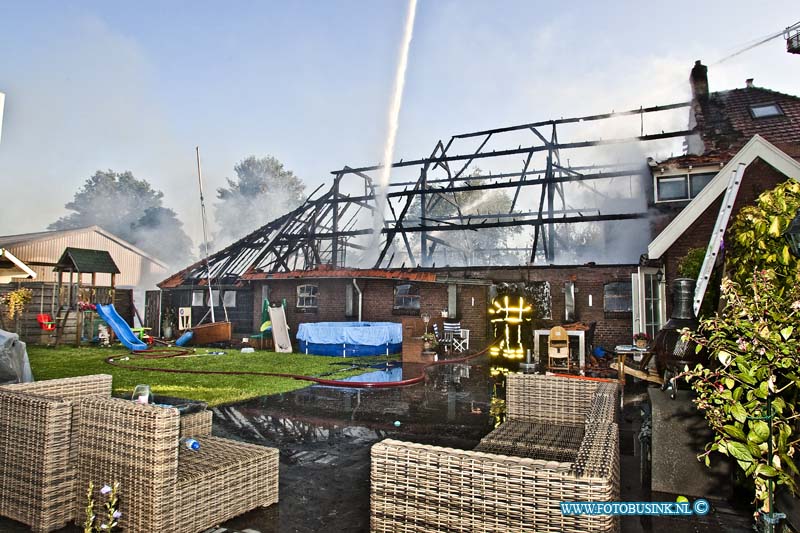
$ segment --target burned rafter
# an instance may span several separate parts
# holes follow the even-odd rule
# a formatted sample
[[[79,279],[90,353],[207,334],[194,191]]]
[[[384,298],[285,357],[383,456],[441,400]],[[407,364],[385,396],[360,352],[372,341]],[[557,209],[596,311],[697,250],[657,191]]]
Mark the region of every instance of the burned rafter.
[[[567,182],[588,187],[597,180],[640,176],[646,166],[604,165],[563,165],[560,151],[681,137],[693,132],[686,130],[646,135],[636,127],[640,136],[560,142],[556,126],[688,107],[688,102],[615,113],[544,121],[454,135],[445,143],[439,140],[428,158],[403,160],[391,165],[393,170],[416,167],[419,171],[416,180],[389,182],[386,194],[388,211],[378,223],[380,239],[365,246],[364,238],[376,231],[367,221],[382,211],[378,205],[377,179],[371,174],[382,166],[354,167],[346,166],[334,172],[334,184],[318,196],[319,186],[300,207],[257,230],[208,259],[213,279],[229,279],[247,272],[271,272],[316,267],[322,264],[346,265],[345,250],[378,247],[378,258],[374,266],[379,268],[393,263],[396,253],[403,253],[403,264],[431,266],[437,247],[464,252],[464,240],[443,238],[440,232],[528,226],[534,228],[532,246],[513,249],[530,253],[531,260],[540,256],[542,242],[546,260],[553,261],[554,225],[644,218],[645,213],[606,213],[580,205],[568,208],[563,186]],[[514,189],[510,209],[478,215],[474,206],[464,207],[465,193],[487,192]],[[529,135],[536,141],[515,148],[501,145],[492,151],[489,142],[505,139],[501,135],[509,132]],[[505,166],[501,172],[467,176],[470,166],[482,160],[491,160]],[[205,265],[198,263],[179,273],[188,282],[205,274]],[[522,192],[540,186],[538,206],[516,213],[518,206],[534,203]],[[453,155],[455,141],[471,138],[476,141],[467,153]],[[522,155],[519,170],[508,172],[509,156]],[[343,188],[345,184],[352,188],[351,177],[363,180],[364,193]],[[547,158],[543,170],[538,153]],[[420,233],[419,239],[408,239],[415,233]],[[550,136],[545,133],[545,127],[551,127]]]
[[[547,151],[551,149],[558,149],[562,150],[614,145],[667,139],[671,138],[686,137],[696,132],[693,130],[679,130],[639,136],[563,143],[552,146],[531,146],[488,152],[437,157],[397,162],[391,167],[398,168],[423,165],[427,163],[434,164],[446,161],[450,162],[525,154],[531,151],[538,152]],[[342,169],[330,172],[334,174],[344,174],[379,170],[382,166],[367,166],[349,170]]]

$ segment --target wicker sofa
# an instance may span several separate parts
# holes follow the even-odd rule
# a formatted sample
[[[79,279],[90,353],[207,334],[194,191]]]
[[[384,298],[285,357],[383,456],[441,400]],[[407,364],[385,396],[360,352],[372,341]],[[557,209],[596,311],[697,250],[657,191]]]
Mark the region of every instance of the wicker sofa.
[[[28,525],[36,532],[50,531],[64,526],[73,519],[75,492],[75,466],[77,462],[77,446],[74,429],[78,419],[78,402],[83,398],[94,396],[111,397],[111,375],[95,375],[0,386],[0,514]]]
[[[573,501],[611,501],[619,499],[619,454],[616,418],[618,398],[616,384],[568,378],[517,374],[508,376],[506,385],[507,421],[484,438],[475,450],[459,450],[387,439],[373,446],[371,453],[371,530],[376,532],[491,531],[583,532],[592,531],[618,531],[619,520],[609,516],[563,516],[558,503]]]
[[[120,526],[123,530],[138,533],[192,533],[206,529],[259,506],[268,506],[278,501],[278,450],[219,438],[203,434],[199,451],[184,450],[179,443],[181,417],[176,409],[141,404],[114,398],[91,398],[81,401],[78,437],[79,451],[78,484],[85,488],[91,480],[96,486],[115,481],[120,482]]]

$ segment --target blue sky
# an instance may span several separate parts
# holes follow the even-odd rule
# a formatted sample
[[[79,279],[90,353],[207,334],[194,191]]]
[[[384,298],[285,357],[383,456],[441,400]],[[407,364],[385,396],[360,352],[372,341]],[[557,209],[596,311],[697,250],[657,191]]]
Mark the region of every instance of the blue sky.
[[[165,204],[176,210],[193,238],[198,240],[200,227],[194,167],[194,146],[200,145],[207,189],[223,185],[236,163],[249,155],[274,155],[313,189],[343,165],[376,164],[381,156],[386,116],[406,5],[403,1],[276,2],[5,2],[0,9],[0,91],[7,95],[0,151],[0,180],[4,201],[0,216],[0,235],[41,230],[64,213],[63,205],[96,169],[130,170],[165,193]],[[437,140],[459,132],[563,116],[598,113],[680,101],[688,97],[687,75],[696,58],[708,64],[712,91],[744,86],[745,78],[754,77],[756,85],[794,94],[800,93],[800,57],[786,54],[782,38],[718,65],[712,63],[747,44],[800,20],[796,1],[771,1],[768,8],[744,1],[647,3],[643,2],[484,2],[419,0],[395,159],[428,156]]]

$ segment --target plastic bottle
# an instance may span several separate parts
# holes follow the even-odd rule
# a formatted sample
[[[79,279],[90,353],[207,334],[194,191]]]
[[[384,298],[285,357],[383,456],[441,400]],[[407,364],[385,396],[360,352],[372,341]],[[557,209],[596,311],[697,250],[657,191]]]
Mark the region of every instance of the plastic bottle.
[[[140,384],[135,387],[131,399],[136,402],[143,404],[153,404],[153,396],[150,389],[149,385]]]
[[[185,437],[180,439],[180,445],[185,448],[192,451],[196,451],[200,449],[200,443],[196,439],[189,437]]]

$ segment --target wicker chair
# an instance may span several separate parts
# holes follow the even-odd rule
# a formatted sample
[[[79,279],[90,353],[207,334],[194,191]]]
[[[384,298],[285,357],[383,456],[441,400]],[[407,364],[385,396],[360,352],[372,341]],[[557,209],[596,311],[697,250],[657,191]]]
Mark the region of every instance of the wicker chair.
[[[371,455],[371,530],[378,532],[556,531],[574,533],[590,531],[618,531],[619,519],[609,516],[572,516],[562,514],[559,503],[574,501],[613,501],[619,498],[619,462],[618,427],[616,423],[617,388],[614,384],[574,379],[531,375],[512,375],[507,378],[507,421],[481,441],[476,450],[458,450],[386,439],[372,447]]]
[[[79,431],[79,487],[86,487],[91,480],[96,486],[116,481],[120,483],[120,528],[137,533],[192,533],[206,529],[259,506],[268,506],[278,501],[278,450],[205,435],[200,439],[201,447],[197,452],[181,448],[179,442],[180,415],[176,409],[139,404],[121,399],[98,399],[86,399],[81,403]]]
[[[111,375],[96,375],[0,386],[0,515],[22,522],[38,533],[61,528],[74,518],[75,479],[77,458],[77,442],[74,431],[79,415],[78,401],[91,396],[111,397]]]

